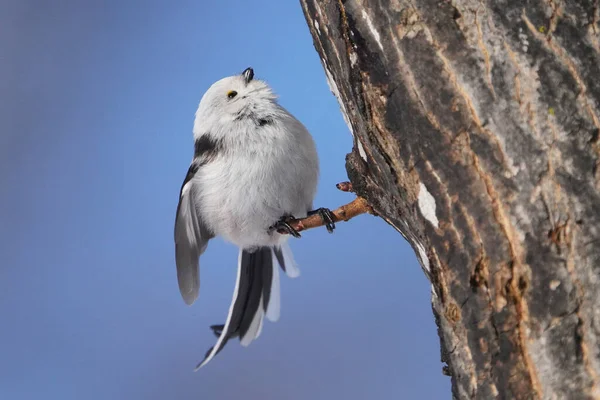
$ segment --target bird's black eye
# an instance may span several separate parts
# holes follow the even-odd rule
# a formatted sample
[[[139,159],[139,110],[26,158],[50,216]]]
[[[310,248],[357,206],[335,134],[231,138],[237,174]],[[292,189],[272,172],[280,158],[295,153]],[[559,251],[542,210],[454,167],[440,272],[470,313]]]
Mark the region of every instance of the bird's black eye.
[[[229,99],[233,99],[237,94],[237,92],[233,90],[232,90],[227,93],[227,96]]]

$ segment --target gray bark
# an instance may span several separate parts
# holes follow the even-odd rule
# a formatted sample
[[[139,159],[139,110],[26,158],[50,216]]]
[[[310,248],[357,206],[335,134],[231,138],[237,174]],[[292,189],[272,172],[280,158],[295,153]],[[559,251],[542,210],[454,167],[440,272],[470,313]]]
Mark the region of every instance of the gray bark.
[[[347,171],[357,193],[366,198],[378,214],[399,231],[412,246],[432,284],[432,304],[441,343],[441,357],[452,380],[453,396],[460,399],[577,399],[600,398],[600,1],[492,0],[301,0],[305,16],[330,84],[356,141],[347,159]]]

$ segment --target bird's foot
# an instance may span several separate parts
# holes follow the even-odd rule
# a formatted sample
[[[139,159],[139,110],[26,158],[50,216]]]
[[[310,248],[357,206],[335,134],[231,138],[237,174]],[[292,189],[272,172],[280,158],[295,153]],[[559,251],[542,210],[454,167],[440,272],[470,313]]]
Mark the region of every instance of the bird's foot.
[[[295,220],[295,218],[291,216],[283,216],[276,224],[271,227],[281,234],[289,234],[297,238],[301,237],[300,233],[289,223]]]
[[[318,208],[318,209],[307,212],[308,216],[309,216],[317,214],[320,216],[326,228],[329,233],[333,233],[333,232],[335,228],[335,223],[334,221],[335,217],[331,210],[327,208]]]

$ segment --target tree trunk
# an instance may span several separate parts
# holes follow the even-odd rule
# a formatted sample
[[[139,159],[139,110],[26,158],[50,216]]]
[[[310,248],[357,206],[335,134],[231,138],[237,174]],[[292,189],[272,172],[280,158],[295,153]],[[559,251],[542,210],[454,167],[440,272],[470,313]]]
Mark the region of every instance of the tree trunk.
[[[331,88],[355,138],[354,150],[347,156],[347,170],[357,194],[367,199],[374,210],[410,242],[432,284],[432,306],[455,399],[577,399],[600,398],[600,0],[478,0],[300,0]]]

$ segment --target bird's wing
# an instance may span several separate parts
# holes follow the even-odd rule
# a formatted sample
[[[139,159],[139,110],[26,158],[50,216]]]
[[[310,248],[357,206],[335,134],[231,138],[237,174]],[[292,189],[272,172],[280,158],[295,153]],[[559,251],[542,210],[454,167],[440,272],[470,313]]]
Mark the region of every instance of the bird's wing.
[[[204,225],[195,203],[197,192],[200,188],[193,178],[199,168],[199,164],[195,160],[190,166],[180,191],[180,196],[176,214],[174,238],[175,238],[175,246],[177,275],[180,292],[186,304],[191,305],[198,296],[200,283],[199,274],[199,257],[205,250],[210,239],[215,236]]]

